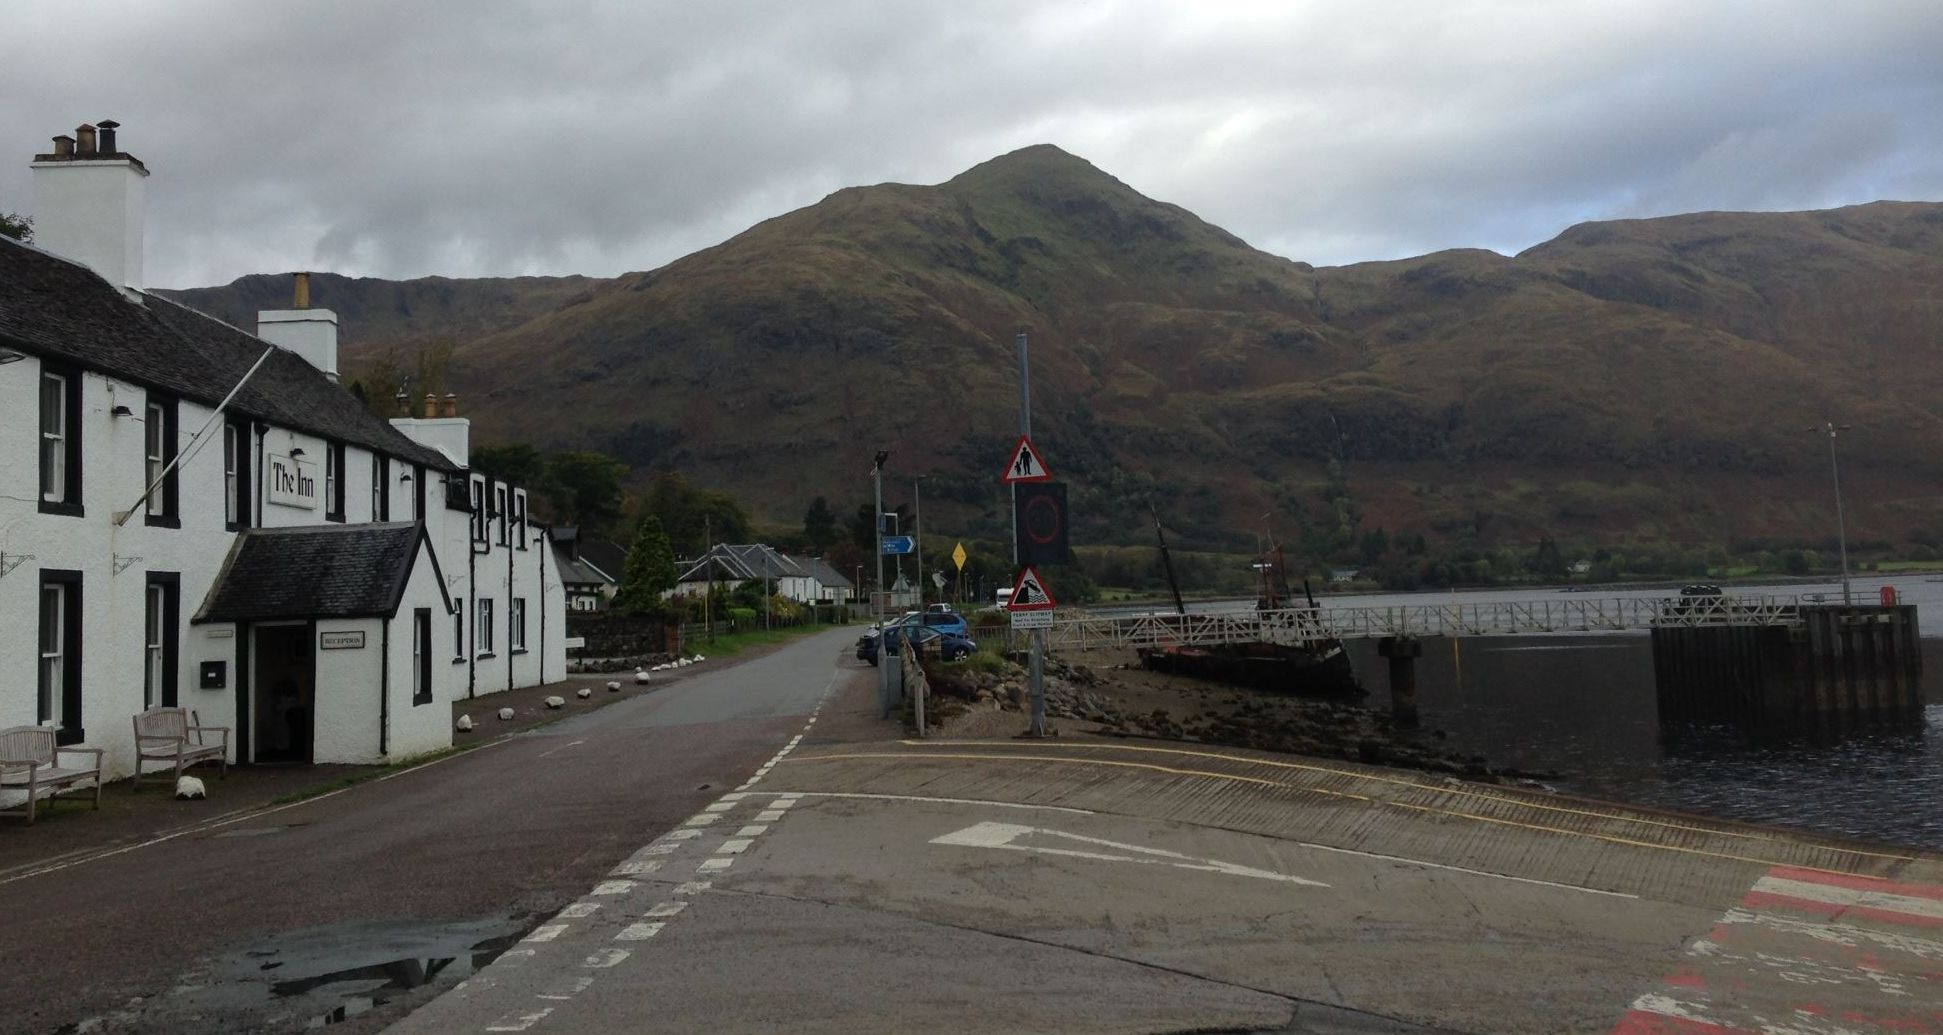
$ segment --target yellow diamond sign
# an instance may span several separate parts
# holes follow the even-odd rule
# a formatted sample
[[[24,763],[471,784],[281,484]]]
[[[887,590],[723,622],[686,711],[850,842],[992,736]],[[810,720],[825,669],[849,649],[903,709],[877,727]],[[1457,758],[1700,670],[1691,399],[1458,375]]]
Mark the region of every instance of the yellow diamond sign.
[[[958,570],[961,572],[968,558],[968,554],[961,541],[955,547],[951,556]]]

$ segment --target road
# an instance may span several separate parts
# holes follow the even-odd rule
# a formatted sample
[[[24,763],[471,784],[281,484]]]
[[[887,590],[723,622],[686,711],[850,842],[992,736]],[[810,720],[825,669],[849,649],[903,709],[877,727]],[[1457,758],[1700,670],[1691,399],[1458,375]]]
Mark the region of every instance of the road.
[[[797,642],[764,657],[692,676],[658,692],[334,794],[101,858],[74,859],[58,869],[0,884],[7,950],[0,954],[0,1031],[47,1032],[76,1024],[87,1030],[144,1032],[298,1030],[317,1018],[348,1017],[344,1030],[374,1030],[438,988],[399,996],[397,986],[425,981],[427,969],[454,980],[470,961],[470,947],[517,935],[581,895],[620,860],[757,771],[844,675],[861,678],[854,661],[838,666],[855,633],[836,630]],[[328,987],[306,987],[332,972],[353,977]],[[361,1015],[356,1012],[390,995],[393,1001]]]
[[[461,1032],[793,1031],[1116,1032],[1218,1031],[1852,1035],[1943,1031],[1943,862],[1934,856],[1354,766],[1156,742],[819,743],[814,726],[756,782],[719,797],[636,854],[490,967],[394,1027],[395,1035]]]

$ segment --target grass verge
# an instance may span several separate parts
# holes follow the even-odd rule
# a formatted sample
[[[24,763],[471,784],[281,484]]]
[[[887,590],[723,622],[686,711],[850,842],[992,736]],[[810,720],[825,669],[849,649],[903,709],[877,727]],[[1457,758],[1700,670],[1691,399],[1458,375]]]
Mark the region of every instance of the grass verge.
[[[687,650],[700,652],[707,656],[732,656],[749,647],[777,644],[840,627],[834,624],[824,623],[718,635],[712,640],[694,640],[684,645]]]

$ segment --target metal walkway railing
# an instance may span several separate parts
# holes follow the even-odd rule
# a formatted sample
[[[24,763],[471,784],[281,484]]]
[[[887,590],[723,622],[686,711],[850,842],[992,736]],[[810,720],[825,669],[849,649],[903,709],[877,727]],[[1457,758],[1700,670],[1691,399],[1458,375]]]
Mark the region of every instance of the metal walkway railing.
[[[1513,635],[1579,632],[1621,632],[1665,627],[1781,625],[1796,622],[1801,599],[1797,596],[1649,598],[1640,597],[1427,604],[1375,607],[1318,606],[1259,611],[1252,608],[1222,612],[1117,614],[1085,613],[1055,619],[1046,629],[1048,648],[1059,650],[1089,650],[1266,642],[1293,645],[1321,639]]]

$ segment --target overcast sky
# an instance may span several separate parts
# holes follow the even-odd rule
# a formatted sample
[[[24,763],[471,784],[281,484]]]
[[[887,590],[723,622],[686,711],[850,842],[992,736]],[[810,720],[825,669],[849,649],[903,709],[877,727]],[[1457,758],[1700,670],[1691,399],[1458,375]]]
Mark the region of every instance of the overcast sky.
[[[29,157],[83,121],[119,120],[122,146],[149,165],[148,281],[177,288],[300,268],[389,277],[621,272],[655,267],[844,186],[890,181],[932,183],[1020,145],[1054,142],[1155,198],[1180,204],[1262,248],[1321,266],[1469,245],[1515,253],[1581,220],[1721,209],[1810,209],[1887,198],[1943,201],[1943,2],[1673,0],[1344,3],[1093,2],[497,0],[276,2],[8,0],[0,10],[8,41],[0,68],[0,211],[32,212]]]

